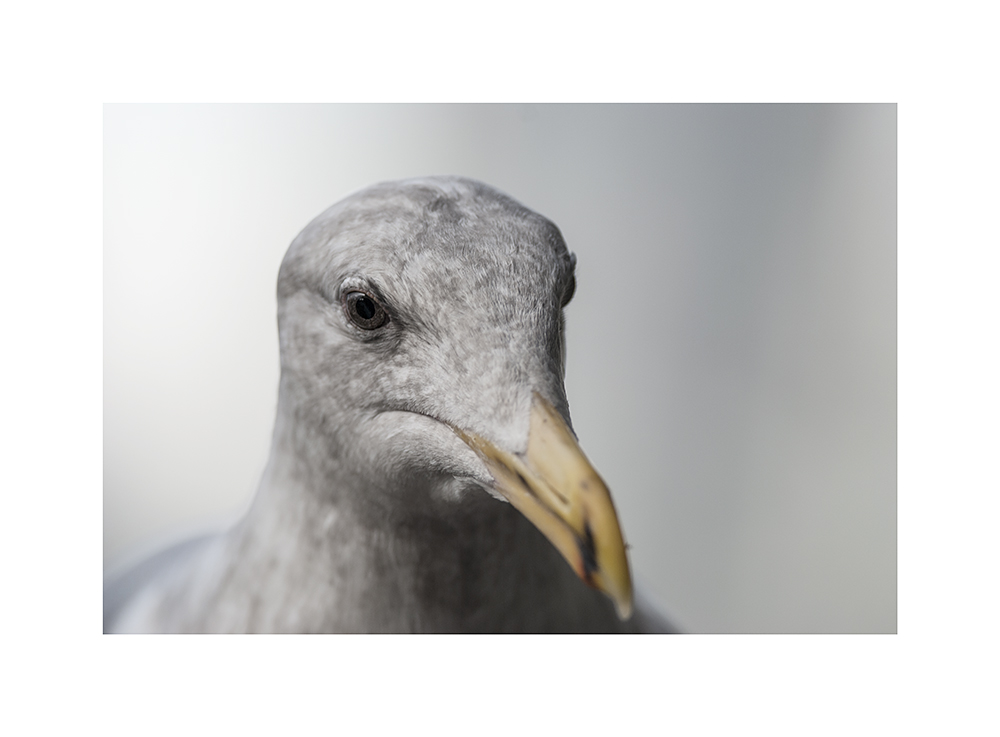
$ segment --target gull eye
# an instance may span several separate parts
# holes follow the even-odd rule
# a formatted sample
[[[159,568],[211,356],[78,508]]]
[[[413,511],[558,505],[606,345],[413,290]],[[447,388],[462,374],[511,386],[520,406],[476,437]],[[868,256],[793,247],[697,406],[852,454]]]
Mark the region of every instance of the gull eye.
[[[564,307],[570,302],[575,292],[576,284],[575,275],[571,275],[562,297],[561,306]]]
[[[358,291],[351,291],[344,296],[344,305],[348,316],[355,325],[366,330],[374,330],[384,325],[387,321],[388,317],[384,309],[372,295]]]

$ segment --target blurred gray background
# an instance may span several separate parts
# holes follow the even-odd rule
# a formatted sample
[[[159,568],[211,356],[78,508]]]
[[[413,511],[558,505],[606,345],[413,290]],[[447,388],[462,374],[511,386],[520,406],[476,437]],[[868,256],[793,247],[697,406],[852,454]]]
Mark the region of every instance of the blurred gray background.
[[[431,174],[460,174],[484,180],[553,220],[578,258],[578,290],[567,311],[567,391],[580,443],[612,488],[640,588],[683,629],[696,632],[896,632],[896,107],[892,105],[465,105],[181,106],[107,105],[104,113],[104,562],[115,567],[179,535],[227,525],[248,505],[266,460],[278,380],[275,280],[284,250],[302,227],[333,202],[376,181]]]

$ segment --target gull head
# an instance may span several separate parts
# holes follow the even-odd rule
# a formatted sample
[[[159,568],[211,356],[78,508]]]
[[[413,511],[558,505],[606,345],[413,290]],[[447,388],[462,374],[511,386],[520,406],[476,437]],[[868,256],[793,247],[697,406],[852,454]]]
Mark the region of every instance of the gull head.
[[[431,177],[379,184],[344,199],[312,221],[293,242],[282,263],[277,286],[282,375],[278,419],[297,429],[287,441],[357,498],[351,500],[384,514],[443,513],[471,504],[510,502],[549,539],[584,582],[610,595],[623,619],[632,611],[632,589],[625,547],[609,490],[584,455],[571,428],[564,382],[565,354],[563,309],[573,295],[575,261],[555,224],[487,185],[458,177]]]

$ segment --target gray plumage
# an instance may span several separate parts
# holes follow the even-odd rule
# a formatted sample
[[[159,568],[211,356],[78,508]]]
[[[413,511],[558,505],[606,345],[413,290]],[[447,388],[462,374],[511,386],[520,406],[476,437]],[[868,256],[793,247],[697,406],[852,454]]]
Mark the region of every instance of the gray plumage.
[[[612,602],[580,580],[556,549],[521,513],[491,490],[491,475],[481,459],[451,428],[464,428],[514,452],[526,447],[533,391],[546,398],[568,422],[568,406],[563,383],[564,357],[562,305],[572,282],[574,261],[555,225],[498,191],[467,178],[435,177],[379,184],[339,202],[312,221],[292,243],[281,265],[277,287],[281,364],[278,408],[269,460],[248,514],[227,533],[194,541],[165,552],[105,586],[105,630],[152,632],[614,632],[670,629],[668,624],[640,609],[627,623],[618,620]],[[383,330],[362,330],[349,320],[342,297],[353,289],[375,294],[390,318]]]

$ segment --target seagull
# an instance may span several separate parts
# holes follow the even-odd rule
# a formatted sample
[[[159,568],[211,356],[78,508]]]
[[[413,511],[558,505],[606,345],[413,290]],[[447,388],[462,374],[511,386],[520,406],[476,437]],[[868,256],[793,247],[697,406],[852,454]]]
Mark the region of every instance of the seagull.
[[[277,294],[281,368],[278,403],[269,459],[248,512],[230,530],[172,546],[105,584],[105,632],[668,632],[673,627],[649,607],[636,609],[626,546],[608,488],[581,450],[571,425],[565,387],[564,309],[575,291],[575,259],[555,224],[492,187],[471,179],[447,176],[380,183],[351,195],[320,214],[292,241],[279,270]]]

